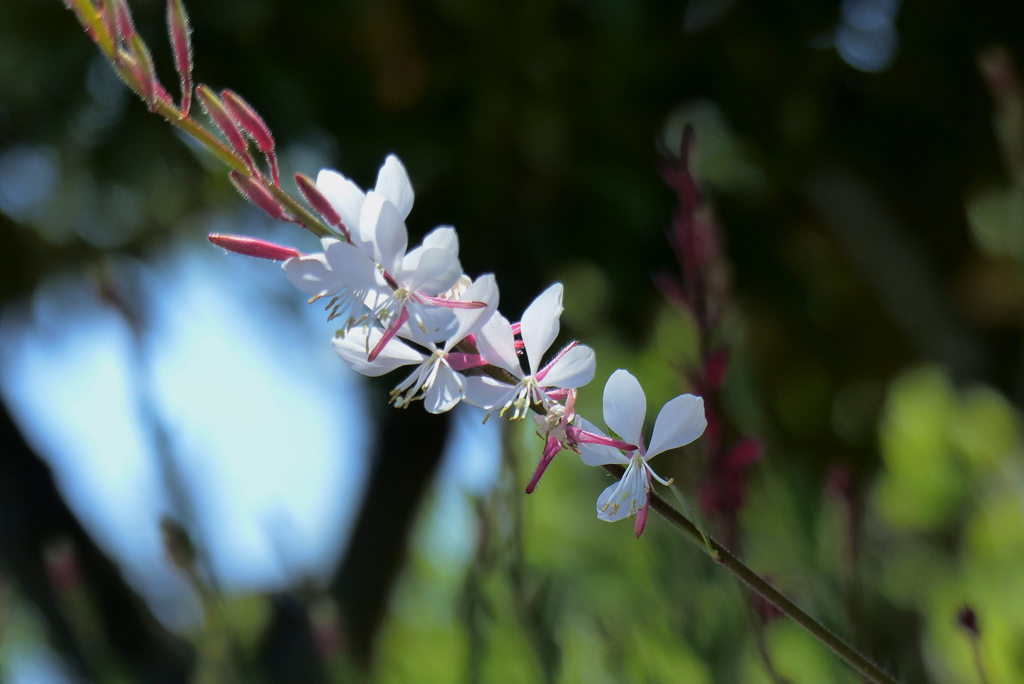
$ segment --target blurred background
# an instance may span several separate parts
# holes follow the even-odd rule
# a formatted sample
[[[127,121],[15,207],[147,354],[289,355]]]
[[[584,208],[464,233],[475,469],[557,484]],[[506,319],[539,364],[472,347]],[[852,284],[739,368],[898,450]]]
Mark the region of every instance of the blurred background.
[[[1024,682],[1024,455],[1020,410],[1024,395],[1024,100],[1016,66],[1024,53],[1024,6],[1009,2],[554,0],[481,3],[468,0],[207,0],[190,3],[197,81],[241,92],[274,129],[286,175],[332,166],[367,188],[388,152],[403,158],[418,194],[408,225],[414,241],[439,223],[457,226],[467,273],[496,272],[510,320],[555,279],[566,284],[562,336],[595,346],[600,367],[578,410],[599,424],[601,387],[614,368],[629,368],[648,390],[648,427],[663,402],[685,390],[705,395],[711,426],[698,445],[661,456],[660,468],[704,525],[794,599],[905,682]],[[313,236],[266,218],[236,195],[218,163],[147,110],[119,81],[68,10],[55,0],[3,0],[0,38],[0,681],[22,684],[77,682],[745,682],[857,682],[846,667],[654,516],[638,542],[630,525],[598,522],[593,503],[609,478],[563,452],[532,496],[521,494],[542,447],[528,425],[503,427],[465,406],[442,418],[385,406],[391,378],[371,382],[347,370],[328,345],[333,330],[272,264],[225,253],[204,240],[210,231],[249,234],[315,252]],[[162,1],[132,0],[135,19],[169,91],[177,94]],[[695,190],[679,152],[692,125]]]

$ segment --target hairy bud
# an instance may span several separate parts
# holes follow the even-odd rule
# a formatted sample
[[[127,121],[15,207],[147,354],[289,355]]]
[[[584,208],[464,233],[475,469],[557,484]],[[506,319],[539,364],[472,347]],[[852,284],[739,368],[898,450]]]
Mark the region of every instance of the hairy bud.
[[[236,171],[232,171],[230,175],[231,180],[235,187],[255,205],[273,218],[282,219],[285,215],[284,210],[263,185],[255,180]]]
[[[189,21],[182,0],[168,0],[167,9],[167,20],[169,33],[173,50],[176,69],[179,75],[181,91],[181,111],[184,116],[188,116],[190,108],[192,95],[192,84],[191,75],[193,64],[193,57]]]
[[[130,41],[136,36],[136,32],[131,14],[126,4],[125,0],[111,0],[112,4],[116,4],[116,16],[118,24],[118,28],[122,39],[130,44]]]
[[[301,256],[298,251],[292,248],[253,238],[235,235],[215,233],[208,235],[209,242],[228,251],[257,258],[275,261],[284,261],[290,258]]]
[[[296,173],[295,179],[300,191],[313,208],[322,216],[329,225],[339,228],[348,236],[348,229],[343,225],[341,217],[327,198],[319,190],[312,179],[302,173]]]
[[[255,172],[255,167],[248,149],[247,142],[222,102],[210,88],[204,85],[199,85],[196,89],[196,93],[204,108],[209,114],[216,124],[223,132],[234,150],[242,157],[248,167]]]
[[[203,108],[220,130],[224,131],[224,135],[234,149],[242,158],[251,171],[256,172],[256,167],[249,152],[249,145],[246,141],[246,138],[239,129],[216,93],[205,85],[201,85],[196,87],[196,93],[199,97],[199,101],[203,103]]]
[[[251,105],[235,92],[225,88],[221,93],[226,108],[238,126],[248,134],[267,157],[275,185],[280,185],[279,172],[275,149],[275,141],[269,128],[262,118]]]
[[[118,5],[116,0],[103,0],[101,8],[101,14],[105,29],[112,43],[116,61],[120,58],[121,33],[117,16],[118,14]]]
[[[154,67],[149,50],[138,34],[134,34],[130,39],[129,44],[135,63],[134,73],[139,83],[140,93],[150,109],[154,107],[158,85]]]

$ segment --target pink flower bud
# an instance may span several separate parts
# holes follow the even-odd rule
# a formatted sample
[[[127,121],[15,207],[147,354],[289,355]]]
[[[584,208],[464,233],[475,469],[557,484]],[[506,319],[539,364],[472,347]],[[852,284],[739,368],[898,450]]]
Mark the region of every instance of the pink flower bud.
[[[210,115],[218,127],[222,130],[232,147],[243,159],[248,167],[255,172],[255,167],[248,150],[248,146],[245,139],[222,102],[212,90],[204,85],[199,85],[196,89],[196,93],[204,108]]]
[[[301,173],[296,173],[295,179],[300,191],[313,208],[322,216],[329,225],[342,228],[347,235],[348,231],[342,224],[342,220],[339,213],[335,209],[328,199],[317,189],[313,180]]]
[[[646,525],[648,517],[650,505],[649,502],[644,504],[636,514],[635,527],[635,537],[638,538],[642,535]]]
[[[129,45],[132,56],[135,60],[134,73],[139,83],[140,93],[150,109],[152,109],[155,101],[158,84],[151,56],[147,47],[139,35],[135,34],[130,38]]]
[[[181,110],[184,116],[188,116],[191,103],[192,91],[192,84],[191,75],[193,63],[193,56],[190,36],[191,32],[187,15],[182,0],[168,0],[167,9],[167,23],[174,55],[176,69],[179,75],[181,90]]]
[[[215,233],[208,236],[209,242],[228,251],[257,258],[275,261],[284,261],[290,258],[301,256],[298,251],[292,248],[253,238],[242,236]]]
[[[275,185],[280,185],[279,171],[275,149],[275,141],[268,126],[252,106],[236,93],[228,89],[224,89],[221,94],[224,104],[237,125],[241,127],[256,143],[259,148],[267,157]]]
[[[256,111],[238,94],[228,89],[223,89],[221,95],[225,106],[236,123],[250,135],[262,152],[269,153],[273,151],[275,144],[273,137],[269,128]]]
[[[235,187],[255,205],[273,218],[280,219],[285,216],[284,210],[263,185],[255,180],[236,171],[232,171],[230,175],[231,180]]]
[[[117,6],[116,13],[119,28],[119,32],[123,41],[130,42],[136,33],[133,21],[125,0],[110,0]]]

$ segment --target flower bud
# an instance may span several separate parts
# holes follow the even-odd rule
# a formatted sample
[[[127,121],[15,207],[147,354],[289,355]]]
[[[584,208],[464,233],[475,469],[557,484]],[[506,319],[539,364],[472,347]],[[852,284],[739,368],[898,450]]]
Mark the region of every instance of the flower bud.
[[[230,175],[231,180],[235,187],[254,204],[273,218],[278,219],[283,218],[285,214],[284,210],[263,185],[255,180],[236,171],[232,171]]]
[[[196,89],[196,93],[204,108],[209,114],[216,124],[223,132],[234,150],[240,155],[251,170],[255,171],[254,163],[248,151],[248,146],[245,139],[222,102],[210,88],[204,85],[199,85]]]
[[[284,261],[290,258],[301,256],[299,252],[293,248],[288,247],[250,237],[216,233],[208,235],[209,242],[228,251],[257,258],[275,261]]]
[[[191,32],[187,15],[182,0],[168,0],[167,7],[167,17],[168,29],[174,54],[175,66],[179,76],[181,91],[181,111],[184,116],[188,116],[191,104],[192,90],[192,84],[191,75],[193,63],[193,56],[190,36]]]
[[[273,137],[269,128],[256,111],[238,94],[228,89],[223,89],[221,93],[224,105],[236,123],[250,135],[262,152],[269,153],[273,151],[275,144]]]
[[[134,34],[129,41],[129,46],[135,62],[134,72],[139,83],[140,93],[149,108],[152,109],[154,104],[158,85],[153,63],[148,48],[138,34]]]
[[[224,105],[235,122],[254,140],[258,147],[267,157],[275,185],[280,185],[280,180],[274,139],[268,126],[252,106],[236,93],[228,89],[224,89],[221,93]]]
[[[117,17],[118,13],[118,6],[116,0],[103,0],[100,10],[105,29],[112,43],[116,59],[120,58],[119,50],[121,43],[121,34]]]
[[[117,6],[116,13],[120,36],[125,42],[130,42],[132,38],[136,36],[136,32],[133,21],[125,0],[110,0]]]
[[[636,514],[635,527],[635,537],[638,538],[642,535],[646,525],[648,517],[650,504],[649,502],[644,504]]]
[[[335,209],[328,199],[319,190],[312,179],[300,173],[296,173],[295,179],[300,191],[313,208],[322,216],[329,225],[344,228],[340,215]]]

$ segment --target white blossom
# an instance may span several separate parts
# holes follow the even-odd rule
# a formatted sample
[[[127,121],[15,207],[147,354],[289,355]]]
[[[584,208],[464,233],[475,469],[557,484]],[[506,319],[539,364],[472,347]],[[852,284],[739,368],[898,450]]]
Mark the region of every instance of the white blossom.
[[[603,410],[606,424],[625,442],[639,446],[635,451],[624,451],[602,444],[580,443],[581,458],[587,465],[598,466],[610,464],[624,465],[626,469],[621,479],[605,489],[597,499],[597,514],[601,520],[614,521],[633,515],[648,505],[651,478],[665,485],[670,483],[654,473],[648,461],[659,453],[693,442],[703,433],[707,425],[702,398],[688,394],[680,395],[665,404],[657,417],[649,447],[645,447],[642,432],[646,411],[646,398],[642,388],[636,378],[621,368],[611,375],[604,389]],[[604,434],[598,429],[580,418],[582,428],[587,431]]]

